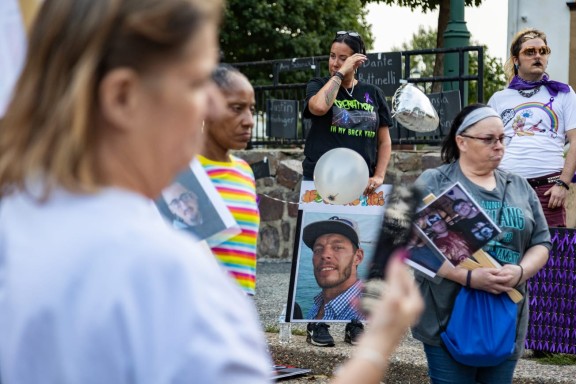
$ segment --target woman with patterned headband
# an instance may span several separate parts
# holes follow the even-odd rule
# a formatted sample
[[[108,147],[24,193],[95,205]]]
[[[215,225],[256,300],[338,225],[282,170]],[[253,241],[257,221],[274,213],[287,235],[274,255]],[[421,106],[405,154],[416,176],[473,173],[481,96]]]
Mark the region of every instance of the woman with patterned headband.
[[[510,56],[505,66],[506,73],[510,82],[507,89],[495,93],[488,102],[500,115],[504,123],[505,134],[514,136],[501,163],[502,168],[525,177],[537,193],[549,226],[554,227],[566,227],[566,212],[565,207],[569,188],[576,169],[576,93],[569,85],[556,81],[550,80],[546,71],[551,52],[545,33],[536,29],[526,29],[516,34],[510,47]],[[564,158],[564,147],[568,141],[570,148]]]
[[[502,230],[501,234],[482,248],[503,265],[499,268],[480,268],[469,271],[461,266],[442,268],[439,273],[443,279],[438,283],[429,281],[426,275],[415,270],[416,279],[425,300],[425,309],[420,321],[412,330],[413,336],[423,342],[428,362],[430,379],[433,384],[487,383],[506,384],[511,383],[517,360],[522,355],[528,320],[528,301],[525,281],[537,273],[546,262],[551,245],[549,232],[537,196],[524,178],[498,168],[511,137],[505,135],[502,121],[496,111],[482,104],[474,104],[466,107],[456,116],[441,149],[443,165],[423,172],[416,183],[429,193],[440,195],[456,182],[461,184]],[[497,295],[504,294],[515,287],[525,296],[519,304],[515,350],[511,357],[498,365],[487,367],[474,367],[461,364],[454,359],[444,346],[440,335],[448,323],[457,294],[463,286]],[[428,217],[428,223],[434,225],[441,221],[439,217]]]

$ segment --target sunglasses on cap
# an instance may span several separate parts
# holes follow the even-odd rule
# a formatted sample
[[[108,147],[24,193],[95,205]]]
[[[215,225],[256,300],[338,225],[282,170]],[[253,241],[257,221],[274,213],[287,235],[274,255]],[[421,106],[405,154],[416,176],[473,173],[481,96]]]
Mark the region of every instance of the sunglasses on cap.
[[[535,46],[524,47],[520,52],[520,54],[528,57],[532,57],[536,55],[536,53],[539,53],[541,57],[542,56],[546,56],[550,54],[551,53],[551,49],[547,46],[533,47]]]
[[[354,223],[351,221],[347,219],[336,216],[332,216],[327,220],[338,221],[348,225],[353,228],[355,227]]]
[[[530,31],[519,37],[524,41],[537,38],[543,38],[543,35],[537,32],[533,31]]]
[[[351,31],[340,31],[336,32],[336,37],[337,37],[341,36],[346,35],[356,38],[360,39],[361,38],[359,34],[357,32]]]

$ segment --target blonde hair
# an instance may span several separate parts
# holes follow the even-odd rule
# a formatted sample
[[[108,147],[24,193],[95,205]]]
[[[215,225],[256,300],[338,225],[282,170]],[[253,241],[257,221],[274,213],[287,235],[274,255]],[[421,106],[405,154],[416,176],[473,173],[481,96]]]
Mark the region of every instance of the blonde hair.
[[[518,57],[523,43],[528,40],[539,38],[543,40],[546,45],[547,43],[547,38],[545,33],[541,31],[534,28],[530,28],[519,31],[513,38],[509,51],[509,56],[507,60],[504,65],[504,72],[509,83],[518,72],[514,64],[514,58]]]
[[[119,67],[129,67],[143,74],[156,64],[174,59],[179,54],[190,37],[208,23],[218,23],[223,9],[223,0],[45,0],[31,31],[26,61],[0,129],[0,197],[15,189],[25,190],[27,178],[40,175],[45,183],[44,198],[56,184],[72,191],[93,191],[103,184],[97,173],[95,150],[98,137],[96,125],[99,83],[107,72]]]

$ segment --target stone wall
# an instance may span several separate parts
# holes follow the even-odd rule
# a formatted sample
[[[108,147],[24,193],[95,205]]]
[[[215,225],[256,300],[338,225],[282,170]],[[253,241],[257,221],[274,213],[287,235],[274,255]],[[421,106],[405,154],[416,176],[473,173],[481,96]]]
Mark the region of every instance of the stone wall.
[[[301,162],[303,158],[302,149],[291,149],[289,150],[260,150],[240,151],[234,154],[243,158],[249,163],[254,163],[267,158],[270,169],[270,176],[258,179],[256,183],[261,217],[260,231],[258,242],[258,260],[280,260],[284,261],[292,259],[298,210],[298,202],[302,172]],[[435,150],[417,151],[405,150],[393,152],[386,177],[385,184],[412,183],[424,169],[435,167],[440,164],[439,151]]]

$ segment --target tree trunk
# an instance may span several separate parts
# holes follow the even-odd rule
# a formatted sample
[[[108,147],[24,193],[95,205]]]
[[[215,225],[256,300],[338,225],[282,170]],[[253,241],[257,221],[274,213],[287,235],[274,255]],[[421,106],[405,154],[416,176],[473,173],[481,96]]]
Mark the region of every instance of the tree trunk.
[[[448,24],[450,17],[450,0],[440,0],[439,5],[439,12],[437,28],[437,39],[436,48],[444,48],[444,33]],[[433,73],[433,76],[443,76],[444,68],[444,54],[437,54],[436,56]],[[435,82],[432,86],[432,92],[439,92],[442,90],[443,84],[440,82]]]

